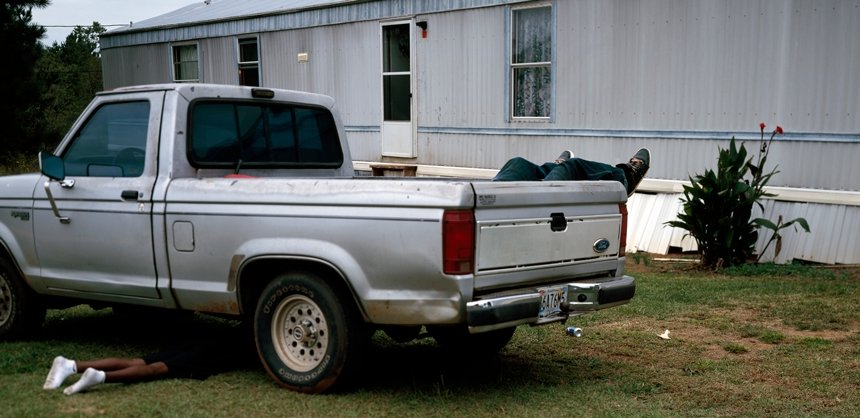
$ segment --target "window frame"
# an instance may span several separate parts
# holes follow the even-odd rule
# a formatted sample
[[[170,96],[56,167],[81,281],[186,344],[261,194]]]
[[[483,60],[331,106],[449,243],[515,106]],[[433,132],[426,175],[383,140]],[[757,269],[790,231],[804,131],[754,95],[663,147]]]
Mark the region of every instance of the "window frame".
[[[173,82],[178,83],[200,83],[202,71],[201,67],[200,50],[199,42],[184,42],[180,43],[170,44],[171,71]],[[189,78],[185,79],[177,77],[183,74],[178,74],[179,65],[193,62],[195,63],[197,78]],[[194,47],[196,60],[192,61],[177,61],[177,52],[179,48],[192,47]]]
[[[82,123],[76,127],[68,142],[63,148],[59,155],[64,161],[66,171],[68,176],[82,178],[138,178],[144,175],[146,168],[150,131],[151,127],[149,123],[153,110],[153,102],[145,98],[110,101],[102,102],[90,112]],[[70,159],[75,156],[69,154],[76,151],[86,131],[90,129],[97,116],[106,108],[116,106],[128,105],[131,104],[145,104],[146,108],[145,116],[139,119],[143,128],[143,144],[125,144],[124,149],[114,154],[102,154],[99,158],[111,157],[111,162],[87,162],[84,175],[69,169]],[[126,170],[127,165],[118,164],[117,158],[124,150],[133,148],[139,150],[143,155],[140,166],[129,175]],[[109,148],[124,145],[109,141],[110,137],[105,137],[105,146]],[[120,170],[120,175],[115,175],[116,171],[108,168],[115,167]],[[97,170],[91,173],[92,167],[102,167],[101,171]],[[110,128],[110,120],[105,127]],[[121,135],[126,139],[130,135]],[[127,120],[122,124],[128,124]]]
[[[507,45],[507,69],[506,73],[508,96],[507,104],[508,108],[507,116],[510,122],[552,122],[555,118],[555,94],[557,50],[556,21],[554,1],[543,1],[522,5],[509,7],[507,23],[508,28]],[[550,61],[514,63],[516,53],[515,44],[516,38],[515,16],[518,11],[539,8],[549,8],[550,20]],[[549,96],[549,113],[545,116],[519,116],[515,115],[517,94],[516,83],[516,70],[525,68],[546,68],[550,71]]]
[[[236,37],[237,78],[238,76],[237,84],[242,86],[261,87],[263,84],[261,68],[261,55],[260,40],[258,35],[253,35],[251,36],[240,36]],[[243,41],[246,43],[252,40],[256,47],[256,61],[242,61],[242,49]],[[242,84],[242,72],[251,69],[256,69],[258,85]]]

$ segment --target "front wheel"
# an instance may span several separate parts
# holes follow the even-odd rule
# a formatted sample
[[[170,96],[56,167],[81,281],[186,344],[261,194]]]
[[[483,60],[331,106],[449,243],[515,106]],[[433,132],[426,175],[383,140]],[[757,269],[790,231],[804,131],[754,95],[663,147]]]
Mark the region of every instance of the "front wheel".
[[[273,280],[262,292],[256,310],[254,324],[257,349],[263,364],[269,375],[279,384],[290,389],[307,393],[320,393],[343,381],[358,364],[356,357],[360,356],[362,341],[362,323],[351,299],[341,297],[319,277],[302,273],[290,273]]]
[[[0,341],[12,340],[28,334],[35,333],[41,326],[46,314],[46,309],[35,293],[26,284],[16,268],[6,260],[0,258]]]

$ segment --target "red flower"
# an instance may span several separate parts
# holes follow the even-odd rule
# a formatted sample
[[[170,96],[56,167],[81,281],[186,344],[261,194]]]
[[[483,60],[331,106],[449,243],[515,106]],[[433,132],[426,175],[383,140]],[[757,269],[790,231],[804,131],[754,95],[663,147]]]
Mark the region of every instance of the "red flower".
[[[783,134],[783,128],[781,126],[777,125],[775,132],[778,134]]]
[[[764,130],[766,126],[764,122],[761,122],[759,125],[762,132]]]

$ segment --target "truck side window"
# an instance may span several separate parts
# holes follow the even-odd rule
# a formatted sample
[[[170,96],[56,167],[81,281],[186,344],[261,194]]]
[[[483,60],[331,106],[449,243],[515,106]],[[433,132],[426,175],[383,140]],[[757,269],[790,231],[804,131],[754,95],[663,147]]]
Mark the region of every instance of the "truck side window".
[[[67,176],[113,177],[139,177],[143,172],[144,166],[150,105],[148,101],[133,101],[135,102],[107,103],[98,108],[75,134],[70,145],[63,154]]]
[[[189,131],[189,158],[193,165],[200,168],[235,167],[241,161],[242,167],[278,168],[299,167],[338,167],[342,165],[343,157],[335,123],[329,111],[323,108],[272,103],[227,102],[201,101],[193,105]]]

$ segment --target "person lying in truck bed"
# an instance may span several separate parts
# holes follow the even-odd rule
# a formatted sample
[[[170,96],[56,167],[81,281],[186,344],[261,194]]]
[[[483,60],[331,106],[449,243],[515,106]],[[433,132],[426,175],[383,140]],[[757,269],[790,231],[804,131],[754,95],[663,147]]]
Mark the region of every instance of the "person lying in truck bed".
[[[614,166],[604,163],[576,157],[570,150],[566,150],[554,161],[539,165],[520,157],[513,158],[506,162],[493,179],[493,181],[539,181],[612,180],[621,182],[628,191],[628,196],[633,193],[650,167],[650,150],[641,147],[626,163],[619,163]]]

